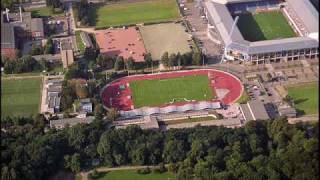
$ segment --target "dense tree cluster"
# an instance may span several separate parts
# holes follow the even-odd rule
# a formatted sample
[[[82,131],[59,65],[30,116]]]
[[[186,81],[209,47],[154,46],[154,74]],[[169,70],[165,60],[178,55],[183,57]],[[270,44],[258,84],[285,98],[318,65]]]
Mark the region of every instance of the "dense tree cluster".
[[[76,14],[77,16],[77,20],[81,22],[81,25],[83,25],[87,26],[92,25],[90,21],[90,17],[89,19],[90,13],[91,5],[89,4],[87,0],[81,0],[80,2],[76,4],[76,8],[77,12]]]
[[[189,52],[181,55],[180,53],[175,54],[175,53],[170,54],[167,52],[166,52],[162,55],[161,59],[161,63],[165,66],[167,67],[180,66],[198,65],[202,65],[204,62],[205,64],[205,59],[201,53],[199,52]]]
[[[7,74],[13,74],[30,72],[39,71],[46,69],[46,65],[45,67],[44,64],[37,61],[29,55],[25,55],[27,56],[24,56],[15,60],[10,60],[6,58],[3,58],[2,62],[3,64],[4,72]]]
[[[286,120],[260,121],[250,122],[242,128],[230,129],[222,127],[197,127],[189,129],[177,129],[164,132],[149,130],[142,130],[136,126],[132,126],[125,129],[109,129],[108,121],[96,120],[88,125],[80,124],[72,127],[68,127],[60,131],[52,130],[44,133],[44,123],[42,117],[37,117],[33,120],[26,118],[2,119],[1,143],[2,149],[1,179],[44,179],[49,176],[64,168],[78,173],[82,168],[92,168],[91,163],[93,159],[100,159],[101,163],[106,166],[131,165],[150,165],[162,163],[169,164],[168,170],[177,173],[178,179],[277,179],[306,179],[310,180],[319,178],[318,136],[319,137],[318,124],[303,124],[289,125]]]

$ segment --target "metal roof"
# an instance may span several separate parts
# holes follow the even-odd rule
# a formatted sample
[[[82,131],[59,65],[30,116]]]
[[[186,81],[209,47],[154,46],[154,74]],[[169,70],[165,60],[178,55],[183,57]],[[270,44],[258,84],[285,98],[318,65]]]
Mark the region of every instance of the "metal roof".
[[[12,25],[6,23],[2,23],[4,24],[1,24],[1,48],[15,48],[15,42],[14,29]]]
[[[307,29],[309,33],[318,32],[319,32],[319,16],[318,12],[314,7],[309,0],[286,0],[289,6],[293,9],[300,19]]]
[[[234,21],[227,7],[223,4],[216,3],[214,2],[208,1],[204,3],[207,10],[209,17],[213,20],[216,27],[220,33],[221,37],[225,44],[228,44],[230,41],[229,34]],[[244,37],[243,39],[242,35],[237,26],[235,26],[233,32],[231,36],[231,41],[235,41],[244,42]]]

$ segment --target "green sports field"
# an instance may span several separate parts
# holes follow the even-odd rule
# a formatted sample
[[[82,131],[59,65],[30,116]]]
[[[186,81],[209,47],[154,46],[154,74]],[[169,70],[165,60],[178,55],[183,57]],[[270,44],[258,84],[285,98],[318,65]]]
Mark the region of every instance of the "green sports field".
[[[296,35],[291,27],[288,23],[283,14],[279,11],[273,11],[269,12],[265,12],[252,15],[253,14],[243,14],[239,16],[239,19],[237,24],[240,31],[244,38],[245,39],[252,42],[256,41],[265,40],[279,39],[286,38],[295,37]]]
[[[177,179],[174,174],[168,172],[162,173],[157,173],[143,174],[139,174],[134,170],[120,170],[116,171],[112,171],[107,173],[101,177],[96,179],[101,180],[175,180]]]
[[[319,90],[318,83],[310,83],[312,84],[307,84],[296,86],[288,87],[287,89],[288,91],[288,95],[292,97],[294,99],[295,107],[298,111],[302,112],[302,114],[316,114],[320,112],[318,111],[319,105],[318,101],[319,95]]]
[[[9,79],[11,80],[3,79],[1,81],[1,116],[26,116],[35,114],[39,112],[40,96],[42,84],[42,80],[39,76],[39,78],[35,78],[13,79]]]
[[[214,98],[214,94],[209,86],[209,80],[207,76],[202,76],[198,75],[196,76],[187,76],[178,78],[151,80],[143,80],[135,81],[130,83],[130,87],[132,91],[132,94],[134,106],[136,108],[147,106],[157,106],[167,104],[171,102],[180,102],[188,100],[210,100]]]
[[[39,8],[35,8],[29,9],[26,11],[30,11],[32,16],[32,17],[36,18],[37,17],[41,17],[58,16],[62,16],[64,15],[64,11],[58,8],[54,9],[54,11],[52,12],[49,7],[41,7]]]
[[[103,6],[96,9],[96,15],[93,16],[95,23],[92,23],[97,27],[116,26],[134,24],[140,23],[155,22],[167,21],[171,20],[175,20],[179,18],[179,12],[177,4],[175,0],[153,0],[149,1],[132,3],[123,3]]]

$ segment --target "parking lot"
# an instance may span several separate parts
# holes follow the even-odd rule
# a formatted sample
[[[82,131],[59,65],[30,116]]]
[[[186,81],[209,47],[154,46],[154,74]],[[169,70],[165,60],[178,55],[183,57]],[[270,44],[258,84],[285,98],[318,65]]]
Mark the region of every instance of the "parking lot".
[[[222,52],[222,46],[213,42],[208,36],[207,33],[207,21],[204,17],[203,8],[201,7],[201,3],[199,3],[195,1],[196,2],[190,3],[185,3],[184,6],[184,12],[183,12],[187,20],[190,24],[192,27],[192,34],[195,38],[199,40],[200,46],[203,50],[204,48],[204,52],[209,58],[211,57],[212,62],[209,63],[215,63],[220,62],[220,59],[218,58]],[[212,61],[215,60],[217,61]]]

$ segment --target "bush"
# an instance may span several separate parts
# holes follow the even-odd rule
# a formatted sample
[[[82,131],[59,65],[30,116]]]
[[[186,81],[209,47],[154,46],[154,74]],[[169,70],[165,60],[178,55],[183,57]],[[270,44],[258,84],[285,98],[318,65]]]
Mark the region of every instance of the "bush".
[[[174,163],[170,163],[168,167],[168,171],[173,173],[177,173],[178,169],[178,165]]]

